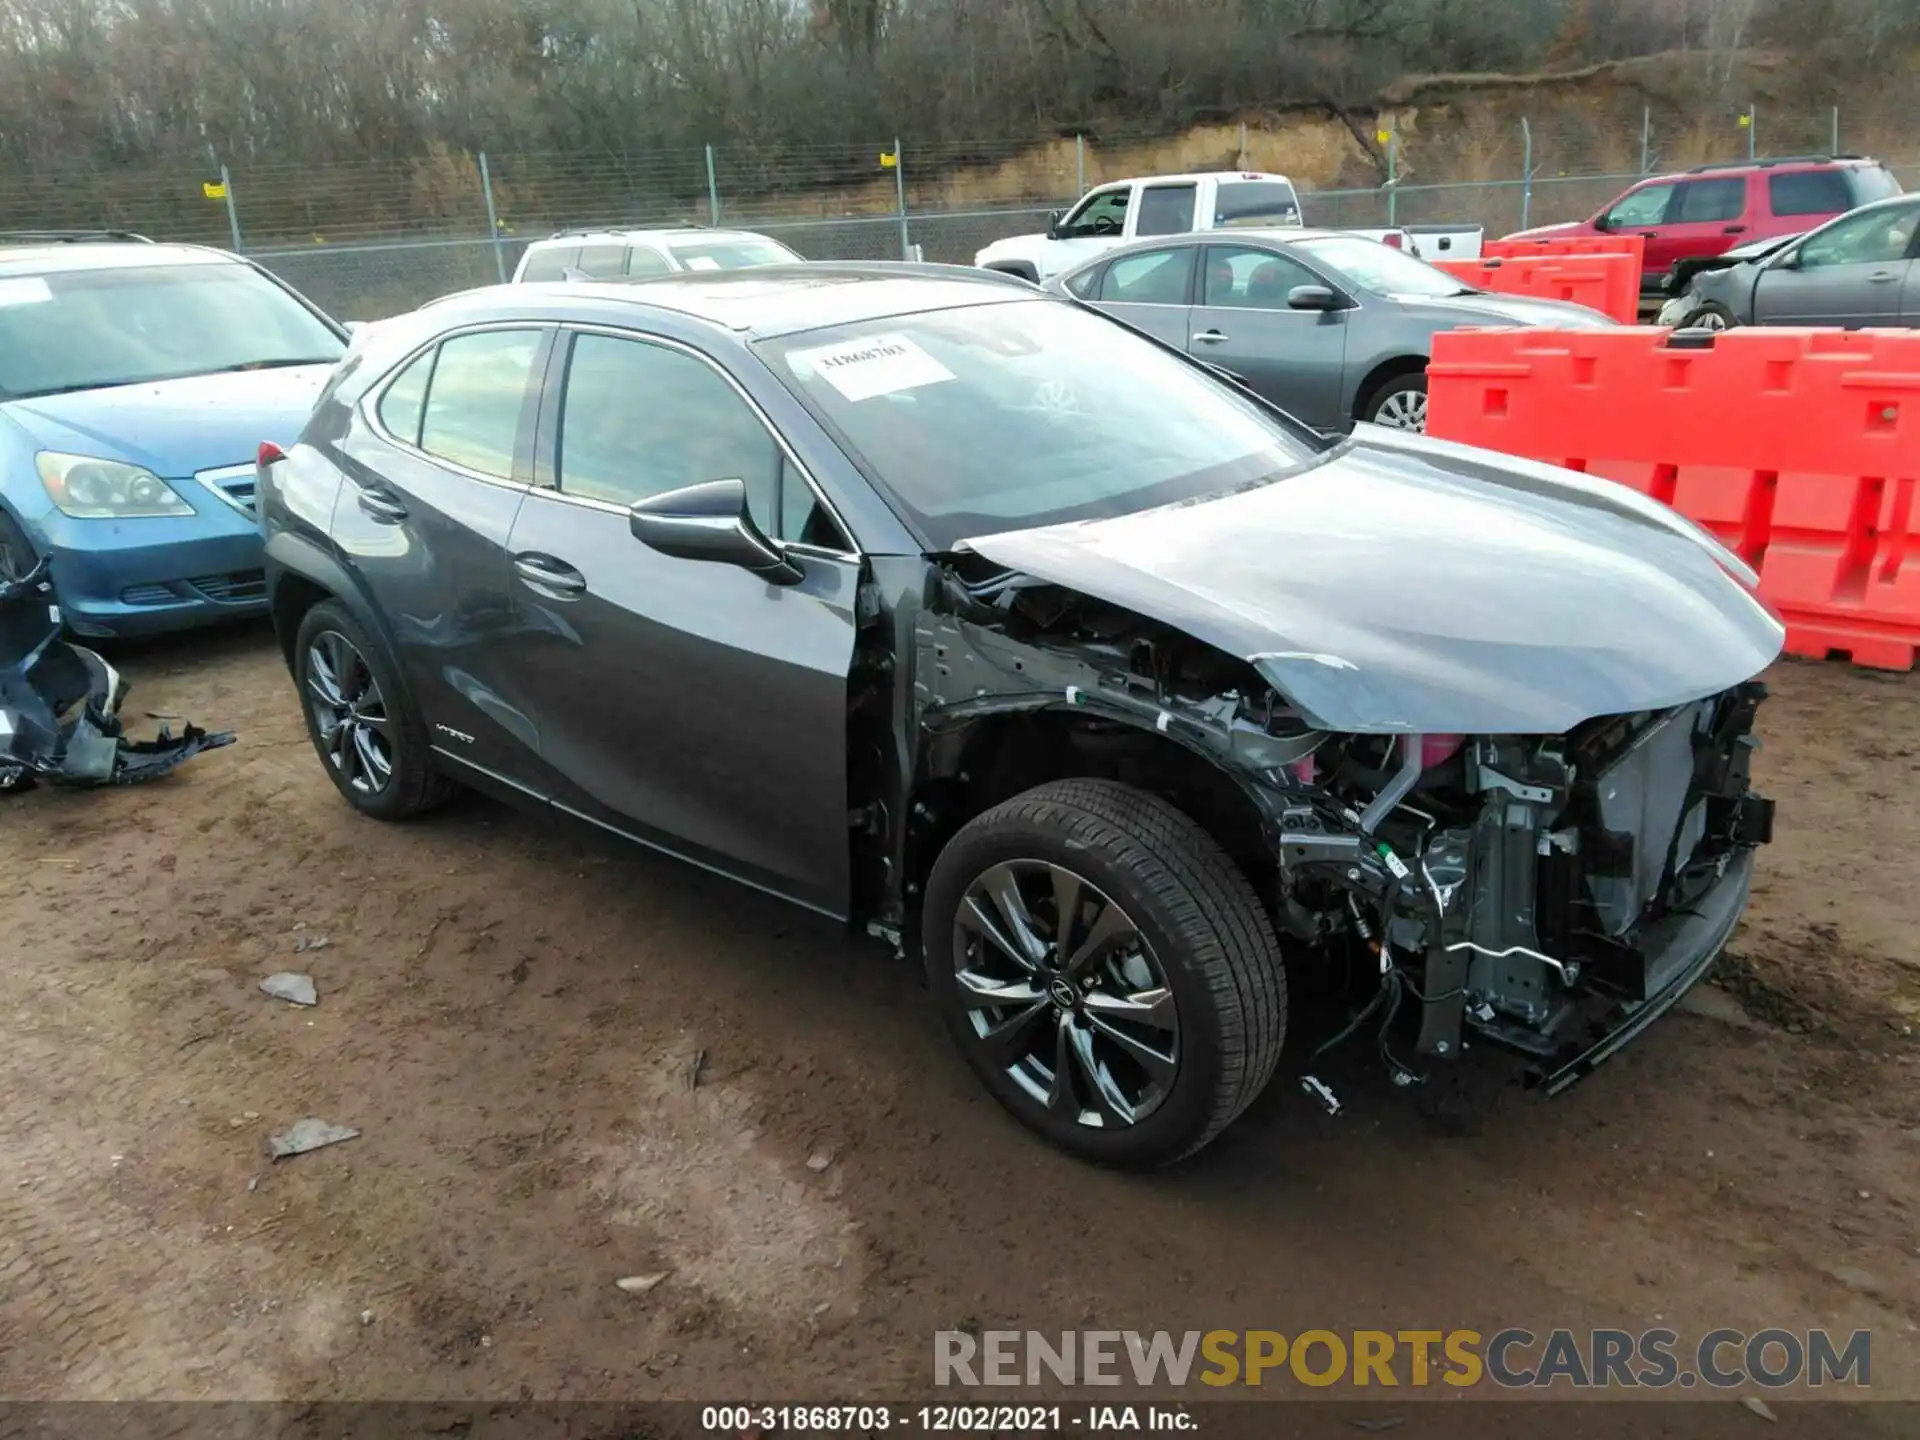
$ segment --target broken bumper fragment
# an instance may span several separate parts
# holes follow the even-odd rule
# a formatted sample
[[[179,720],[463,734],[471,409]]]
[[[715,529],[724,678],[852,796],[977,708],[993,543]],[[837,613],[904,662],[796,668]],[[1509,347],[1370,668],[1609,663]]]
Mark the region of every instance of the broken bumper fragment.
[[[189,724],[177,735],[165,726],[154,739],[138,741],[127,738],[119,714],[127,688],[115,669],[94,652],[67,643],[61,638],[59,617],[44,563],[26,577],[0,583],[0,791],[20,789],[38,779],[77,788],[136,783],[161,776],[199,753],[231,744],[232,732],[213,733]]]

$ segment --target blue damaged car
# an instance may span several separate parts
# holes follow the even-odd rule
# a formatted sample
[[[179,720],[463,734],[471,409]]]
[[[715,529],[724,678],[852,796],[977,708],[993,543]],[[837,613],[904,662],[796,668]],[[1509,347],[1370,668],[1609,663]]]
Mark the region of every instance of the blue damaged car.
[[[21,578],[46,559],[62,615],[74,633],[103,637],[138,636],[263,613],[266,607],[261,540],[253,510],[255,463],[262,442],[291,445],[346,343],[346,330],[259,267],[227,252],[116,236],[0,237],[0,582]]]

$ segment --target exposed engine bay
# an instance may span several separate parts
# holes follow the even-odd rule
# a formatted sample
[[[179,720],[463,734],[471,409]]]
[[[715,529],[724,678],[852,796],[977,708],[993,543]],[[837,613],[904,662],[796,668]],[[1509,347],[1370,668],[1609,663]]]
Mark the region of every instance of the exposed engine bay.
[[[43,560],[31,573],[14,581],[0,581],[0,792],[23,789],[37,780],[78,787],[137,783],[164,774],[200,752],[231,744],[235,736],[187,725],[177,736],[164,726],[153,740],[137,741],[127,738],[119,713],[127,689],[115,669],[94,652],[64,642],[47,562]]]
[[[1062,714],[1077,763],[1127,776],[1182,776],[1164,742],[1178,745],[1239,789],[1232,806],[1257,813],[1259,857],[1243,842],[1235,858],[1270,891],[1271,914],[1284,943],[1350,968],[1363,1005],[1304,1062],[1303,1088],[1333,1111],[1339,1099],[1313,1072],[1313,1058],[1360,1035],[1375,1045],[1397,1084],[1418,1082],[1424,1062],[1455,1059],[1469,1043],[1487,1042],[1521,1054],[1550,1093],[1565,1087],[1636,1035],[1707,969],[1746,905],[1754,848],[1771,840],[1773,804],[1749,789],[1754,720],[1765,686],[1751,681],[1672,707],[1591,718],[1564,734],[1342,733],[1316,727],[1250,665],[1159,622],[1055,585],[962,555],[942,568],[947,587],[916,619],[915,709],[928,743],[922,778],[981,768],[970,737],[983,720],[1025,710]],[[1208,814],[1205,786],[1174,798],[1222,834],[1234,817]]]

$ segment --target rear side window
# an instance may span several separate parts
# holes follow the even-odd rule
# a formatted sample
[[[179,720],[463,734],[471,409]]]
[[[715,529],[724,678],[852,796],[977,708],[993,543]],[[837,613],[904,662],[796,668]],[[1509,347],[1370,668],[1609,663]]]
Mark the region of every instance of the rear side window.
[[[436,351],[429,350],[410,363],[388,386],[377,407],[381,424],[392,436],[418,446],[425,401]]]
[[[1834,215],[1851,208],[1854,203],[1846,177],[1841,171],[1827,170],[1794,172],[1768,176],[1769,201],[1772,213],[1777,216]]]
[[[528,382],[541,337],[537,330],[521,329],[456,336],[442,343],[432,375],[420,431],[419,448],[432,455],[483,475],[504,479],[512,475],[514,451]]]
[[[1194,228],[1196,186],[1192,184],[1145,186],[1142,191],[1135,232],[1138,237],[1187,233]]]
[[[1853,205],[1860,205],[1902,194],[1902,187],[1892,173],[1882,166],[1856,166],[1845,172]]]
[[[592,279],[614,279],[622,277],[625,273],[627,246],[618,243],[584,245],[578,252],[574,267]]]
[[[1268,181],[1222,183],[1217,188],[1213,223],[1216,229],[1240,226],[1293,226],[1301,223],[1298,198],[1291,185]]]
[[[574,265],[581,249],[576,246],[537,247],[529,251],[520,277],[523,282],[553,281],[562,279],[566,270]]]
[[[1670,217],[1671,223],[1707,223],[1740,219],[1745,207],[1746,181],[1742,178],[1689,181],[1681,184]]]
[[[1158,250],[1117,259],[1107,269],[1101,282],[1100,299],[1109,303],[1175,305],[1187,305],[1194,252],[1194,247],[1182,247],[1171,250]]]

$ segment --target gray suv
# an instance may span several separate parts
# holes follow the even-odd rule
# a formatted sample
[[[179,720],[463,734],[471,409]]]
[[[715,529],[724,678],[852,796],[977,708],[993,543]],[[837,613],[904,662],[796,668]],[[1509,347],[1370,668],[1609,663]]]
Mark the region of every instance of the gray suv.
[[[1307,430],[1184,355],[1025,284],[938,266],[827,264],[628,284],[517,285],[464,294],[361,333],[292,451],[258,476],[273,613],[317,756],[342,797],[369,817],[399,821],[469,785],[690,861],[917,953],[949,1032],[987,1089],[1018,1118],[1075,1155],[1130,1165],[1166,1164],[1203,1146],[1250,1103],[1282,1063],[1293,964],[1350,981],[1354,1018],[1295,1038],[1294,1072],[1304,1091],[1337,1108],[1317,1056],[1355,1034],[1404,1083],[1484,1042],[1522,1055],[1552,1089],[1569,1083],[1643,1029],[1704,972],[1740,915],[1772,808],[1747,785],[1752,723],[1783,634],[1741,561],[1667,508],[1605,481],[1382,429],[1335,442]]]

